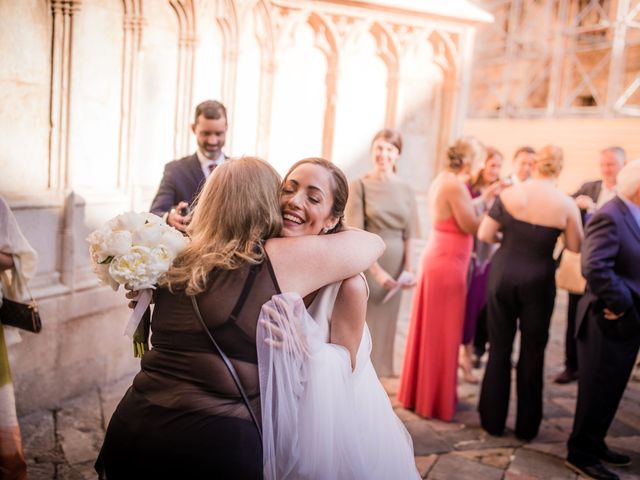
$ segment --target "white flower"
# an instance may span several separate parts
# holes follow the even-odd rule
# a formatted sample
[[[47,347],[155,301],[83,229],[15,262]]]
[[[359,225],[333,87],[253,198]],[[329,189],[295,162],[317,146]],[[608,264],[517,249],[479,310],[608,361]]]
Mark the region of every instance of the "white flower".
[[[167,228],[164,228],[161,239],[160,244],[166,247],[171,257],[171,261],[185,248],[188,242],[187,238],[179,231],[171,227],[167,226]]]
[[[94,271],[102,283],[109,285],[115,290],[122,284],[137,290],[154,287],[167,272],[176,256],[183,250],[188,241],[180,232],[169,226],[159,217],[150,213],[126,212],[108,221],[99,229],[91,233],[87,238],[90,244],[89,251]]]
[[[132,234],[128,231],[112,231],[104,227],[91,233],[87,239],[90,243],[90,251],[92,260],[97,263],[101,263],[109,257],[125,254],[132,247]]]
[[[169,256],[167,250],[162,247],[152,249],[144,246],[133,246],[127,254],[114,257],[109,266],[109,272],[112,278],[117,282],[128,286],[135,290],[139,290],[145,288],[153,288],[159,279],[168,269],[170,265]]]
[[[93,270],[102,284],[110,286],[114,291],[117,291],[119,287],[119,283],[115,281],[112,277],[109,272],[109,264],[101,264],[93,263]]]

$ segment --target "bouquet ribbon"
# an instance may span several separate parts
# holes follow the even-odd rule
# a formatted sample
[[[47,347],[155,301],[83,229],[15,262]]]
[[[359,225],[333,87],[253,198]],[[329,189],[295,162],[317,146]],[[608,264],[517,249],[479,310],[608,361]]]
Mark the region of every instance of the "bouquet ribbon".
[[[152,300],[153,290],[148,288],[139,291],[138,296],[134,299],[137,303],[131,315],[124,332],[125,335],[133,339],[135,357],[141,358],[148,349],[148,337],[149,327],[148,322],[150,319],[148,315],[143,319]]]

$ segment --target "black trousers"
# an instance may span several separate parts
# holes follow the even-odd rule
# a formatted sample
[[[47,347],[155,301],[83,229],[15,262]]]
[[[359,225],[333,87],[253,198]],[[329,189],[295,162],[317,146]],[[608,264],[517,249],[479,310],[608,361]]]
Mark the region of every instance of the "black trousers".
[[[565,338],[565,368],[577,373],[579,362],[578,364],[577,344],[575,336],[576,315],[577,311],[577,305],[582,296],[583,295],[569,293],[567,315],[567,324]]]
[[[589,311],[577,341],[578,359],[580,366],[580,374],[578,380],[578,394],[573,429],[568,442],[568,460],[588,465],[598,462],[598,453],[603,451],[606,447],[604,440],[617,410],[633,368],[640,344],[640,335],[634,335],[612,339],[604,335],[598,322],[607,320],[599,319],[599,315]]]
[[[523,439],[532,439],[537,435],[542,416],[542,405],[544,354],[548,339],[548,332],[555,299],[555,283],[552,277],[541,282],[519,284],[504,280],[495,285],[489,284],[488,313],[489,357],[482,385],[479,406],[479,411],[482,427],[492,435],[501,435],[504,430],[508,412],[511,380],[512,358],[512,349],[516,328],[520,328],[520,353],[517,369],[517,400],[516,435]]]

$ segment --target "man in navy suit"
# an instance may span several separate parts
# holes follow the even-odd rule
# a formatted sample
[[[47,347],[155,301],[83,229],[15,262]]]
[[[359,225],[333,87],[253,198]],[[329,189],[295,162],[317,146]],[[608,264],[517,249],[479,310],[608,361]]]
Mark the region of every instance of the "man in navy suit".
[[[600,154],[600,169],[601,179],[584,183],[572,196],[580,210],[583,224],[596,210],[614,197],[616,193],[617,175],[624,165],[626,160],[625,150],[617,146],[603,149]],[[562,384],[569,383],[577,379],[578,373],[578,362],[575,335],[575,320],[578,302],[583,295],[569,292],[567,315],[567,325],[565,339],[565,369],[553,380],[557,383]]]
[[[634,365],[640,344],[640,159],[626,165],[618,175],[617,195],[594,213],[588,222],[582,252],[582,272],[587,280],[587,290],[578,305],[576,332],[580,374],[578,380],[578,395],[573,430],[568,442],[567,467],[589,478],[613,480],[620,478],[604,467],[603,463],[616,466],[624,466],[630,464],[630,458],[626,455],[609,450],[604,440],[614,417]]]
[[[194,154],[166,164],[161,182],[150,209],[151,213],[162,216],[168,224],[181,231],[185,232],[190,216],[187,207],[191,206],[210,172],[227,158],[221,150],[224,145],[228,126],[226,109],[223,104],[217,101],[209,100],[201,103],[196,107],[192,131],[196,136],[198,148]]]

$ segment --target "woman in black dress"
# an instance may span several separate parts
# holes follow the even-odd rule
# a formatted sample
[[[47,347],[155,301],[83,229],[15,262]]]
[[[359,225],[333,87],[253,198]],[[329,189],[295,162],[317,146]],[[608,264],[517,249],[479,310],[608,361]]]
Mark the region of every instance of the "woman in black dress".
[[[157,292],[152,321],[152,349],[143,357],[140,371],[112,416],[96,466],[101,478],[262,479],[262,450],[258,430],[221,356],[216,353],[197,317],[190,298],[194,296],[207,328],[235,367],[258,423],[261,417],[255,337],[258,317],[262,305],[278,292],[294,292],[304,296],[327,284],[352,276],[369,267],[384,250],[380,237],[363,231],[347,231],[334,234],[285,238],[272,238],[280,233],[282,225],[279,201],[280,178],[273,168],[264,161],[251,157],[223,162],[207,180],[188,230],[192,242],[177,258]]]
[[[555,265],[552,255],[558,236],[564,233],[566,246],[572,251],[579,252],[582,236],[582,229],[579,212],[571,198],[556,187],[556,180],[562,168],[562,149],[547,145],[536,154],[532,179],[504,190],[497,199],[479,228],[478,239],[489,243],[498,241],[502,244],[493,259],[488,284],[488,325],[490,350],[479,402],[479,410],[482,427],[492,435],[501,435],[504,430],[509,405],[512,347],[516,329],[520,329],[520,353],[517,368],[517,413],[515,430],[516,436],[528,441],[537,435],[542,416],[542,399],[544,355],[555,297]]]

